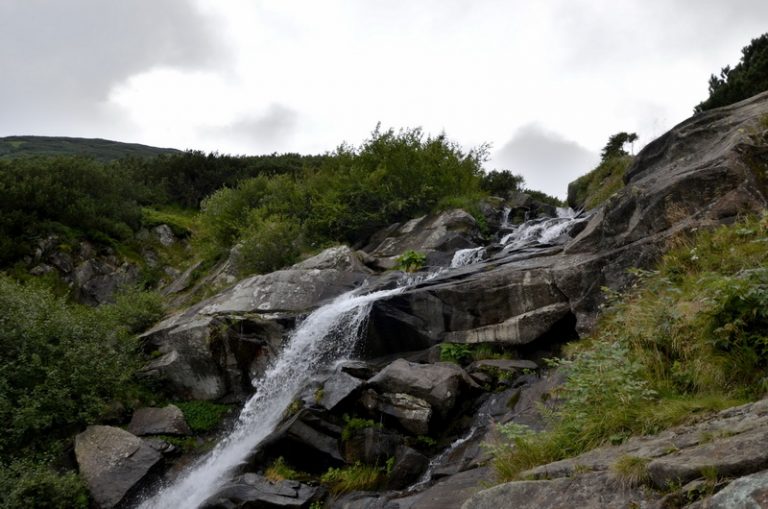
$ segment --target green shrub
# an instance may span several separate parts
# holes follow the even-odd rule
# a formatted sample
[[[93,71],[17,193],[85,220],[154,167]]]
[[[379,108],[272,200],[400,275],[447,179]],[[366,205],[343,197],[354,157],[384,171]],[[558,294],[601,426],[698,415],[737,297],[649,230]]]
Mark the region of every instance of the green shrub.
[[[752,218],[729,226],[698,232],[694,238],[677,238],[677,246],[665,255],[656,271],[633,271],[639,279],[635,289],[623,296],[612,295],[590,338],[569,346],[570,358],[554,364],[568,375],[566,382],[556,394],[559,404],[552,413],[549,431],[507,440],[507,446],[496,446],[494,464],[502,480],[514,479],[520,472],[534,466],[572,456],[605,443],[620,443],[632,435],[654,433],[704,412],[720,410],[762,396],[768,388],[768,358],[766,354],[768,287],[768,231],[764,218]]]
[[[750,44],[742,49],[742,55],[739,63],[734,67],[727,66],[722,68],[719,76],[712,74],[709,81],[709,97],[695,107],[695,112],[701,112],[715,108],[732,104],[762,92],[768,90],[768,32],[756,38],[751,40]]]
[[[29,461],[18,461],[6,466],[0,465],[0,506],[7,509],[52,508],[50,509],[85,509],[89,507],[87,490],[83,482],[77,474],[73,472],[59,473],[46,464],[36,463]]]
[[[453,362],[459,364],[463,364],[469,362],[472,357],[472,348],[469,344],[451,343],[440,343],[440,361]]]
[[[355,431],[368,428],[382,428],[381,424],[377,423],[372,420],[355,417],[350,417],[345,414],[344,417],[345,424],[341,435],[342,441],[348,441]]]
[[[624,186],[623,178],[626,171],[631,164],[634,158],[628,155],[611,157],[601,162],[595,169],[573,181],[568,186],[568,196],[567,201],[569,206],[575,209],[591,209],[600,205]]]
[[[4,424],[4,433],[0,434],[0,454],[9,455],[29,447],[42,450],[52,441],[91,421],[103,413],[111,402],[124,396],[132,386],[132,376],[139,365],[135,341],[122,326],[96,310],[68,303],[56,297],[47,289],[34,284],[22,285],[0,274],[0,419]]]
[[[183,412],[186,422],[193,431],[197,433],[203,433],[211,431],[218,427],[223,417],[231,408],[227,405],[217,404],[207,401],[190,401],[188,402],[179,402],[175,403]]]
[[[407,272],[416,272],[424,267],[427,259],[425,254],[423,253],[412,250],[408,250],[396,259],[395,268]]]
[[[300,253],[299,225],[294,219],[287,217],[273,217],[268,219],[253,218],[250,222],[248,229],[243,235],[235,260],[236,265],[240,274],[267,273],[280,269],[296,262]]]
[[[95,313],[105,320],[126,328],[131,333],[138,333],[147,329],[162,318],[165,311],[162,297],[154,292],[143,291],[133,288],[124,288],[115,295],[115,304],[106,304],[98,307]]]

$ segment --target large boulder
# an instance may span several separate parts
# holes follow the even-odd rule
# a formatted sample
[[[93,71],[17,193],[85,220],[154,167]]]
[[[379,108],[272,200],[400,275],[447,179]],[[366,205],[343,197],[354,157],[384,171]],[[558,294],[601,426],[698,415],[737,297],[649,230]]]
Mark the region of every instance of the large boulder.
[[[394,224],[374,234],[363,250],[376,259],[375,264],[379,268],[390,269],[395,266],[397,257],[410,250],[421,252],[427,255],[427,266],[448,266],[455,251],[459,249],[477,247],[480,235],[477,223],[471,215],[462,209],[453,209],[439,213],[417,218],[402,224]]]
[[[454,408],[459,397],[469,389],[477,387],[461,367],[455,364],[444,362],[433,364],[418,364],[409,362],[403,359],[398,359],[387,366],[367,382],[381,393],[405,393],[428,402],[438,415],[445,416]]]
[[[402,393],[386,393],[378,394],[375,390],[370,389],[363,393],[361,400],[362,405],[370,411],[375,411],[393,418],[406,430],[416,435],[428,435],[430,422],[433,412],[432,407],[425,401],[417,397]]]
[[[312,486],[289,480],[271,481],[264,477],[253,473],[247,473],[227,484],[201,505],[201,509],[234,509],[243,508],[278,509],[308,509],[313,501],[321,500],[325,495],[325,490],[316,486]]]
[[[160,452],[129,432],[116,427],[104,426],[89,426],[86,430],[78,435],[75,440],[75,453],[80,472],[87,484],[94,501],[102,508],[112,508],[119,504],[145,478],[152,468],[161,460],[162,456]]]
[[[183,412],[176,406],[171,404],[161,408],[148,407],[137,409],[134,413],[127,429],[131,433],[138,436],[151,435],[187,435],[192,433],[186,421]]]

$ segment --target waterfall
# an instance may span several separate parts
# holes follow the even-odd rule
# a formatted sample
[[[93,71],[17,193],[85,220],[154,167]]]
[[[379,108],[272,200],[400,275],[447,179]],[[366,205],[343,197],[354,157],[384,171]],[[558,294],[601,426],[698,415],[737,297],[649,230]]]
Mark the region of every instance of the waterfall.
[[[360,335],[372,305],[376,300],[402,292],[405,287],[400,287],[357,296],[358,291],[348,292],[310,314],[291,334],[283,351],[276,357],[262,377],[253,384],[258,390],[245,405],[232,432],[211,451],[174,482],[140,504],[140,509],[197,508],[228,480],[233,469],[245,462],[251,453],[278,425],[284,412],[291,403],[307,379],[327,368],[351,352]]]
[[[484,254],[484,247],[477,247],[475,248],[461,249],[456,251],[452,259],[450,267],[455,268],[473,264],[483,260]]]
[[[529,244],[550,244],[556,241],[562,234],[567,232],[574,224],[586,220],[579,213],[569,208],[556,208],[557,216],[552,218],[542,218],[530,220],[517,227],[516,229],[502,238],[500,242],[505,246],[505,251],[511,251],[525,246]]]
[[[509,220],[509,216],[511,212],[511,208],[509,207],[504,207],[502,213],[502,218],[500,226],[500,228],[505,229],[510,227]]]

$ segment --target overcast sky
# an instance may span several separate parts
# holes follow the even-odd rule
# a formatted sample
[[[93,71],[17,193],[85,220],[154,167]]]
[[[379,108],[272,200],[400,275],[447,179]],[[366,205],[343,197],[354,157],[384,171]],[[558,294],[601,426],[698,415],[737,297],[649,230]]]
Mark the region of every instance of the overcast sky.
[[[0,0],[0,136],[23,134],[99,137],[159,146],[243,154],[282,152],[320,153],[332,150],[343,141],[359,145],[380,121],[383,127],[421,127],[434,135],[442,131],[468,149],[486,142],[492,146],[487,169],[508,169],[525,176],[528,186],[563,197],[568,182],[592,168],[609,135],[622,130],[639,133],[639,147],[690,115],[695,104],[707,97],[708,75],[739,60],[741,47],[768,29],[768,0],[270,0]]]

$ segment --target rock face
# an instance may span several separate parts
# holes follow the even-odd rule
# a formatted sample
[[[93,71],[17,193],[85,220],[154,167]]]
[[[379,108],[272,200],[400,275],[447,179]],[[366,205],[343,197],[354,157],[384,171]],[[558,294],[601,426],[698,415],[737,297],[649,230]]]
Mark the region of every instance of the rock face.
[[[176,405],[169,405],[163,408],[141,408],[135,411],[127,428],[129,432],[139,436],[164,434],[167,435],[187,435],[192,433],[187,424],[182,412]]]
[[[225,509],[248,508],[279,509],[299,509],[308,508],[313,501],[321,498],[324,494],[324,489],[317,487],[313,487],[294,481],[287,480],[274,482],[256,474],[245,474],[226,485],[215,495],[202,505],[200,509]]]
[[[286,326],[292,325],[293,317],[306,313],[324,302],[360,285],[370,276],[371,271],[362,265],[354,252],[345,246],[339,246],[325,251],[288,269],[245,279],[232,288],[182,312],[167,318],[142,336],[161,355],[146,367],[145,375],[160,379],[182,398],[213,400],[230,395],[241,399],[254,391],[250,381],[261,374],[283,340]]]
[[[394,267],[396,258],[409,250],[419,251],[427,255],[427,266],[449,266],[454,252],[459,249],[476,247],[479,239],[479,230],[475,219],[464,210],[454,209],[437,214],[414,219],[403,224],[395,224],[375,234],[363,250],[376,259],[375,264],[378,268],[389,269]]]
[[[161,454],[141,439],[122,429],[108,426],[91,426],[77,436],[75,442],[75,452],[80,472],[84,478],[96,503],[103,508],[115,507],[149,472],[151,468],[161,460]]]
[[[382,392],[389,393],[405,393],[426,401],[440,415],[445,416],[453,409],[459,396],[470,388],[477,387],[460,366],[451,363],[417,364],[400,359],[389,365],[368,381],[370,385]]]
[[[665,492],[671,486],[681,486],[678,491],[687,492],[685,485],[706,475],[714,475],[720,478],[731,478],[763,471],[768,467],[768,452],[764,446],[768,439],[768,398],[754,403],[728,409],[696,424],[672,428],[654,436],[636,437],[619,446],[598,448],[575,457],[541,466],[522,473],[521,477],[536,480],[507,483],[482,492],[467,502],[465,508],[499,507],[509,503],[522,508],[566,506],[569,500],[578,507],[667,507],[661,503]],[[764,475],[749,476],[742,481],[734,481],[719,499],[714,497],[712,504],[719,500],[739,500],[734,497],[764,497],[768,490]],[[635,458],[646,464],[645,471],[648,484],[657,491],[626,486],[614,466],[623,458]],[[691,501],[694,495],[685,496],[672,492],[665,498]],[[694,507],[710,507],[710,501],[705,499]],[[753,507],[746,505],[721,505],[716,507]]]

